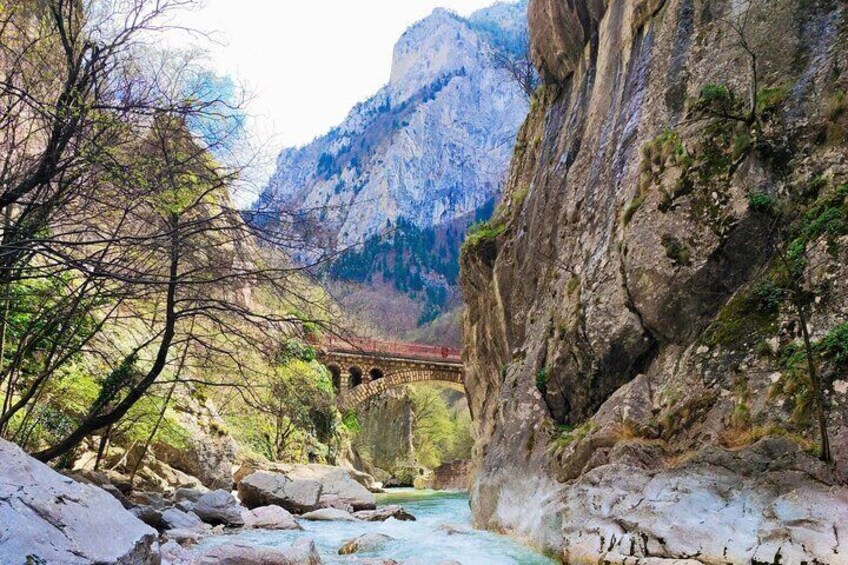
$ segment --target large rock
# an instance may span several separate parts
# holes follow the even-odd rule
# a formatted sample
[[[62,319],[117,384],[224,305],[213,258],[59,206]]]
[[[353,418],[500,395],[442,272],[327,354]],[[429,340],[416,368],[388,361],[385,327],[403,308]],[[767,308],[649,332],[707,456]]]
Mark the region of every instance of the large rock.
[[[258,471],[243,478],[238,484],[239,498],[246,507],[250,509],[262,506],[275,505],[280,506],[289,511],[298,514],[317,509],[322,490],[322,484],[314,480],[293,480],[280,473],[264,471]]]
[[[280,506],[267,506],[259,507],[252,510],[247,510],[242,513],[245,527],[250,528],[278,530],[295,530],[302,529],[291,514]]]
[[[389,488],[404,487],[414,487],[417,481],[420,482],[422,479],[430,474],[430,470],[421,466],[414,462],[407,461],[396,464],[391,470],[392,476],[388,479],[384,481],[385,486]]]
[[[359,429],[352,441],[352,451],[348,456],[358,468],[364,469],[374,476],[375,481],[384,482],[390,478],[395,468],[415,458],[414,453],[413,437],[415,416],[412,401],[404,388],[396,388],[387,390],[366,401],[359,413],[358,419]],[[389,470],[389,476],[378,477],[379,469]],[[368,454],[363,458],[360,453]]]
[[[99,488],[73,481],[27,455],[14,444],[0,440],[0,564],[44,563],[68,565],[98,564],[159,564],[157,533],[125,509],[117,499]]]
[[[199,479],[204,486],[211,489],[230,489],[233,483],[232,470],[237,454],[237,445],[234,439],[225,432],[226,426],[218,414],[216,408],[208,401],[201,402],[189,397],[180,398],[180,403],[175,412],[180,424],[186,431],[184,440],[179,446],[160,443],[153,446],[157,458],[175,469]]]
[[[136,477],[136,486],[150,490],[156,490],[169,492],[179,488],[185,488],[206,489],[200,479],[188,473],[175,468],[158,459],[153,458],[151,454],[150,461],[146,461],[138,471]],[[227,486],[226,481],[221,484]]]
[[[194,558],[190,552],[174,540],[169,540],[161,545],[160,554],[161,552],[162,565],[191,565]]]
[[[794,563],[817,562],[809,556],[820,556],[819,563],[848,563],[848,553],[840,541],[848,538],[848,489],[819,483],[814,486],[800,469],[770,470],[761,451],[742,455],[710,450],[681,468],[650,472],[620,464],[602,466],[590,471],[566,489],[561,514],[569,519],[563,522],[564,558],[566,562],[594,561],[601,547],[602,562],[627,563],[632,557],[669,559],[686,555],[695,547],[697,556],[691,563]]]
[[[196,514],[183,511],[176,508],[169,508],[161,513],[161,521],[166,529],[180,529],[203,530],[209,530],[209,525],[204,523]]]
[[[95,485],[106,491],[120,501],[123,507],[127,509],[133,508],[134,504],[127,498],[127,494],[133,490],[133,486],[129,482],[126,477],[110,472],[106,473],[86,470],[78,470],[72,471],[62,470],[60,473],[78,482]]]
[[[278,505],[294,513],[303,513],[322,507],[332,507],[348,510],[364,510],[376,508],[376,500],[371,492],[352,477],[349,471],[344,468],[324,465],[311,464],[278,466],[276,472],[260,471],[245,476],[238,484],[239,495],[243,503],[249,508],[268,505]]]
[[[193,506],[193,510],[198,517],[205,522],[213,525],[240,526],[244,525],[244,521],[242,517],[243,508],[233,496],[227,491],[221,490],[217,490],[202,495]]]
[[[162,534],[162,539],[175,542],[181,546],[186,547],[194,545],[212,533],[211,529],[208,530],[175,528],[167,530]]]
[[[202,496],[209,491],[199,489],[183,487],[176,489],[170,499],[175,503],[183,502],[187,501],[195,504]]]
[[[355,512],[353,515],[358,519],[366,521],[384,521],[393,518],[400,521],[416,521],[415,517],[409,513],[401,505],[387,505],[374,510],[367,510]]]
[[[571,562],[622,564],[671,562],[686,557],[701,563],[844,563],[845,488],[818,476],[814,456],[794,468],[749,470],[697,455],[719,448],[758,460],[756,440],[764,435],[791,436],[808,449],[820,442],[814,416],[800,414],[808,391],[799,394],[785,358],[798,351],[800,325],[790,309],[764,299],[762,289],[780,283],[770,234],[800,229],[788,223],[807,214],[804,225],[827,221],[824,210],[844,217],[839,187],[848,183],[845,126],[822,117],[821,101],[844,89],[848,61],[848,29],[843,25],[846,3],[778,0],[763,2],[665,0],[531,0],[529,11],[533,56],[546,80],[519,135],[507,186],[490,234],[464,246],[461,274],[465,302],[463,363],[475,434],[475,475],[470,492],[474,525],[516,535]],[[824,234],[814,227],[797,283],[812,293],[808,327],[816,344],[847,319],[848,295],[844,221]],[[757,96],[776,88],[787,95],[767,109],[755,102],[756,122],[752,129],[715,114],[711,92],[735,108],[747,107],[752,82],[746,49],[756,53],[764,79]],[[835,387],[826,391],[832,438],[848,438],[848,398]],[[836,144],[811,139],[812,131],[838,133]],[[727,24],[740,14],[745,16],[744,39]],[[848,469],[848,452],[835,451],[836,469]],[[824,371],[838,379],[844,371],[832,366]],[[826,498],[827,517],[815,506]],[[677,465],[690,458],[697,460],[682,470]],[[778,463],[780,453],[764,458]]]
[[[354,515],[349,512],[335,508],[324,508],[303,514],[301,518],[305,520],[316,521],[356,521],[357,519]]]
[[[178,488],[172,495],[171,500],[175,507],[186,512],[193,512],[196,504],[200,497],[207,493],[209,489],[183,488]]]
[[[337,552],[341,555],[349,555],[357,553],[365,553],[378,551],[384,548],[387,544],[393,540],[390,536],[378,533],[368,533],[347,541]]]
[[[368,491],[373,493],[379,487],[375,487],[375,480],[373,476],[368,473],[361,471],[350,466],[343,467],[350,475],[353,479],[367,489]]]
[[[157,492],[149,492],[143,491],[132,494],[132,500],[135,504],[140,505],[149,506],[158,510],[164,510],[170,507],[170,503],[166,501],[163,495]]]
[[[343,468],[325,465],[309,464],[311,465],[293,465],[287,471],[287,476],[294,480],[308,480],[320,482],[322,488],[319,500],[320,505],[337,507],[350,505],[354,511],[376,509],[376,499],[370,491],[352,477],[349,471]]]
[[[322,562],[313,541],[308,539],[296,541],[290,548],[282,549],[275,549],[264,547],[251,546],[240,543],[222,545],[208,550],[198,557],[193,565],[321,565]]]
[[[162,512],[149,506],[145,506],[141,505],[130,509],[130,512],[144,523],[154,528],[159,529],[164,527],[162,520]]]

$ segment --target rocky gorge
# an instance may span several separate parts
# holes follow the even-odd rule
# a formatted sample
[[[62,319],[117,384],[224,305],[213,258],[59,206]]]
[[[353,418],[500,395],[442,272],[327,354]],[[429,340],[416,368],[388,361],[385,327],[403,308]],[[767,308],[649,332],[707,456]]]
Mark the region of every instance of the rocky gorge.
[[[507,190],[493,220],[466,241],[462,262],[466,379],[477,439],[471,501],[476,525],[519,536],[567,563],[644,564],[848,564],[848,480],[845,342],[848,225],[845,97],[848,66],[848,5],[838,1],[532,0],[529,11],[533,58],[544,80],[518,138]],[[819,397],[815,373],[802,369],[813,355],[821,373]],[[830,438],[832,457],[828,459],[822,435]]]
[[[244,464],[232,473],[233,491],[186,485],[162,492],[131,489],[124,484],[116,485],[103,474],[58,472],[24,454],[16,445],[0,440],[0,518],[0,561],[7,563],[205,565],[319,565],[323,563],[377,563],[389,565],[424,562],[453,565],[457,556],[471,557],[471,562],[490,562],[493,556],[515,555],[522,564],[546,564],[550,561],[502,537],[472,532],[458,513],[469,513],[464,495],[405,490],[391,494],[371,494],[371,490],[381,491],[366,474],[325,465],[268,465],[261,470]]]
[[[305,147],[284,150],[269,186],[253,210],[235,211],[211,150],[198,148],[182,94],[171,119],[108,114],[109,103],[73,104],[107,86],[95,79],[59,97],[52,126],[103,112],[79,129],[110,145],[104,152],[85,135],[70,138],[85,149],[67,161],[69,173],[32,180],[34,208],[6,189],[18,178],[0,166],[4,219],[0,318],[0,564],[230,565],[329,564],[435,565],[517,563],[524,565],[848,565],[848,4],[843,0],[532,0],[495,6],[464,18],[442,9],[410,28],[396,46],[391,81],[375,97],[356,107],[343,125]],[[394,324],[411,301],[456,305],[437,292],[458,276],[464,302],[462,367],[447,345],[422,358],[420,345],[361,340],[329,362],[326,344],[358,317],[317,284],[326,273],[300,269],[291,258],[315,257],[306,242],[313,222],[335,247],[367,242],[346,266],[376,275],[381,304],[398,298],[381,286],[395,276],[411,294],[387,317],[365,292],[357,299]],[[97,65],[101,50],[89,28],[100,12],[76,13],[78,3],[17,1],[0,4],[0,63],[31,65],[0,80],[1,141],[12,146],[34,121],[22,100],[56,89],[56,76],[38,79],[32,69]],[[520,89],[491,64],[492,45],[520,37],[528,29],[532,88]],[[29,140],[7,159],[23,177],[50,165],[56,146]],[[273,219],[311,224],[294,236],[255,216],[270,209]],[[420,251],[439,260],[433,273],[401,261]],[[449,361],[452,370],[451,393],[428,381]],[[431,339],[453,341],[452,319],[433,326]],[[133,217],[107,240],[103,218]],[[98,259],[114,244],[121,248],[109,273]],[[461,273],[447,266],[473,217],[461,249]],[[134,77],[143,60],[128,59],[122,75]],[[394,228],[405,233],[388,243],[373,238]],[[406,353],[400,370],[379,361]],[[423,307],[411,325],[433,321]],[[107,103],[137,93],[128,86]],[[512,155],[504,190],[502,169]]]

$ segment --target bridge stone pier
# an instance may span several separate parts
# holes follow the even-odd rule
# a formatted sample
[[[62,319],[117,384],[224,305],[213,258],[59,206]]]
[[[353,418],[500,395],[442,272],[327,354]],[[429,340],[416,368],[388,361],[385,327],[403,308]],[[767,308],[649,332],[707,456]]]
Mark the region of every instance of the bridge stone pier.
[[[318,359],[331,371],[339,409],[345,411],[354,409],[372,397],[391,388],[409,384],[431,382],[441,384],[464,392],[464,377],[460,351],[452,348],[358,339],[326,338],[315,344],[318,351]]]

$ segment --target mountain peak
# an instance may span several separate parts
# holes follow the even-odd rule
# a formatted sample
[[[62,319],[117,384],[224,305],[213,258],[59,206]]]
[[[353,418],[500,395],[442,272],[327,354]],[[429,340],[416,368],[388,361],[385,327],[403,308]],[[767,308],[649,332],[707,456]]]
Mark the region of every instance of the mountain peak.
[[[515,26],[527,30],[523,11],[495,6],[497,24],[481,26],[441,8],[406,30],[395,46],[391,81],[370,99],[355,106],[343,123],[307,146],[283,151],[278,158],[276,171],[260,200],[265,204],[284,203],[306,213],[330,208],[319,221],[339,246],[347,246],[375,236],[402,218],[420,228],[444,224],[473,213],[492,199],[502,187],[510,155],[510,145],[529,107],[523,89],[494,64],[488,50]]]
[[[459,69],[473,61],[479,48],[478,38],[465,20],[456,14],[443,8],[436,8],[431,15],[408,28],[394,47],[392,68],[389,84],[396,101],[405,100],[425,85],[431,83],[442,75]]]

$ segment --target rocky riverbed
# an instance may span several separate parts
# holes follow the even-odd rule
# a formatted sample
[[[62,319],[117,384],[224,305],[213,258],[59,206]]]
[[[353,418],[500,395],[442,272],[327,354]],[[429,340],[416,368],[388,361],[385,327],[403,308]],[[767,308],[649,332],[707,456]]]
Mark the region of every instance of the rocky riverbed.
[[[406,489],[393,489],[385,494],[377,495],[378,510],[400,505],[414,516],[415,520],[390,519],[376,522],[346,521],[320,522],[300,520],[303,530],[293,531],[242,530],[221,536],[211,536],[200,542],[196,549],[203,552],[220,545],[240,544],[275,548],[288,546],[305,538],[312,540],[323,563],[337,565],[353,563],[420,565],[479,565],[549,565],[553,562],[511,539],[500,535],[473,529],[470,524],[470,512],[467,493]]]
[[[88,478],[66,476],[29,457],[16,445],[0,440],[0,564],[74,564],[265,565],[342,563],[362,557],[369,563],[397,564],[474,563],[548,563],[544,558],[506,538],[471,529],[467,494],[408,490],[375,496],[365,485],[377,491],[365,474],[325,465],[275,465],[271,471],[243,467],[234,475],[235,490],[182,487],[169,492],[124,492],[108,481],[94,485],[97,474],[88,474]]]

